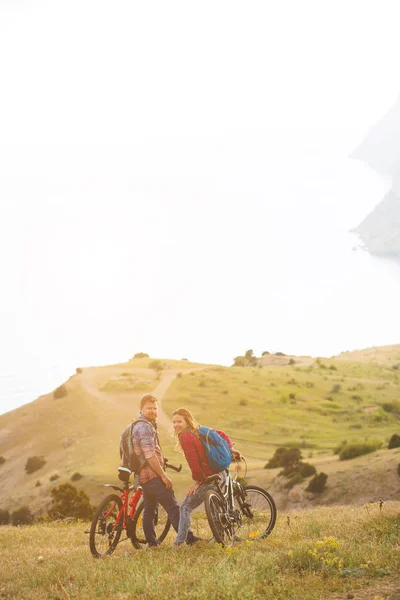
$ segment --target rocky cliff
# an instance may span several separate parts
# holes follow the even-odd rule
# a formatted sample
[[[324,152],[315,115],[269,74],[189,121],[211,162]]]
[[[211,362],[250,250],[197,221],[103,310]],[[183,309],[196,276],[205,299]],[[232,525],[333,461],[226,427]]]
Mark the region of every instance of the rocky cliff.
[[[371,254],[382,256],[389,256],[400,259],[400,96],[397,101],[381,121],[372,127],[365,140],[356,150],[352,156],[367,163],[378,172],[392,177],[393,184],[392,188],[378,205],[363,221],[354,231],[359,234],[365,246]]]

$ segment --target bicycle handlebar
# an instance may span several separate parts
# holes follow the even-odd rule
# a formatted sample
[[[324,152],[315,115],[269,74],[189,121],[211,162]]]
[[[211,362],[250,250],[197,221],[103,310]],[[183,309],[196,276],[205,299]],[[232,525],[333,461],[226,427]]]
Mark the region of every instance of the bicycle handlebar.
[[[179,472],[182,470],[182,464],[179,465],[179,467],[177,467],[173,465],[168,463],[168,459],[166,458],[164,458],[164,467],[167,468],[174,470],[174,471]]]

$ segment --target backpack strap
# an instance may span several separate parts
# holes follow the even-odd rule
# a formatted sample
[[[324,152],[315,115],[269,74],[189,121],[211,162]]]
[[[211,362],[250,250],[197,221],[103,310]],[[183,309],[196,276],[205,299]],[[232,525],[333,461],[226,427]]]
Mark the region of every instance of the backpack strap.
[[[134,427],[137,423],[142,422],[148,424],[153,434],[154,441],[157,442],[160,448],[162,454],[162,450],[159,438],[157,429],[150,421],[145,418],[141,416],[133,421],[132,420],[131,431],[131,436],[133,435],[133,431]],[[143,465],[141,468],[147,463],[147,460],[145,460]]]
[[[198,459],[201,472],[204,478],[206,478],[206,476],[203,470],[202,465],[203,462],[198,452],[196,445],[194,444],[193,446]],[[197,430],[190,430],[189,432],[197,439],[200,441],[200,436]]]

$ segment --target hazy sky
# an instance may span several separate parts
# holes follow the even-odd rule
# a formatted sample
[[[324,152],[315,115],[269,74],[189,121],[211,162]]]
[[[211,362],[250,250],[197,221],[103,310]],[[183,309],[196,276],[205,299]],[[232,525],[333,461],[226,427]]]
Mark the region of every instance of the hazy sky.
[[[314,239],[300,256],[290,244],[303,225],[308,232],[313,219],[317,230],[326,222],[341,234],[359,222],[380,199],[387,183],[361,164],[349,168],[342,161],[361,142],[369,127],[383,116],[399,95],[398,62],[400,46],[396,2],[326,1],[281,2],[189,1],[148,2],[0,0],[0,255],[3,289],[0,300],[3,345],[1,362],[15,365],[22,354],[44,364],[50,355],[57,361],[95,362],[126,358],[136,350],[178,358],[189,349],[191,357],[228,363],[234,355],[252,345],[255,314],[264,310],[267,297],[283,310],[270,318],[271,339],[255,350],[288,348],[299,353],[327,354],[342,350],[339,331],[334,339],[321,330],[322,311],[314,324],[310,320],[310,297],[303,297],[323,271],[329,288],[329,269],[335,269],[334,249],[330,258],[319,258]],[[400,340],[367,333],[361,317],[353,343],[393,343]],[[293,293],[297,303],[308,302],[307,329],[301,311],[297,323],[288,299]],[[358,186],[365,175],[366,194]],[[354,203],[343,197],[343,190],[354,197]],[[338,311],[349,309],[339,298]],[[303,273],[305,262],[316,270]],[[290,327],[278,327],[276,322],[289,323]]]

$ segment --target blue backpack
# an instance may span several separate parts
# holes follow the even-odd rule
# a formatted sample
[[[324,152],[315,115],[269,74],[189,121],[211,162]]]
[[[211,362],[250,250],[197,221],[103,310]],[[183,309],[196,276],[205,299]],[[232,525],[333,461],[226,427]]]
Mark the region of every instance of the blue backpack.
[[[215,430],[203,426],[198,429],[199,438],[205,448],[208,464],[213,471],[218,472],[228,468],[232,460],[231,451],[228,444]]]

